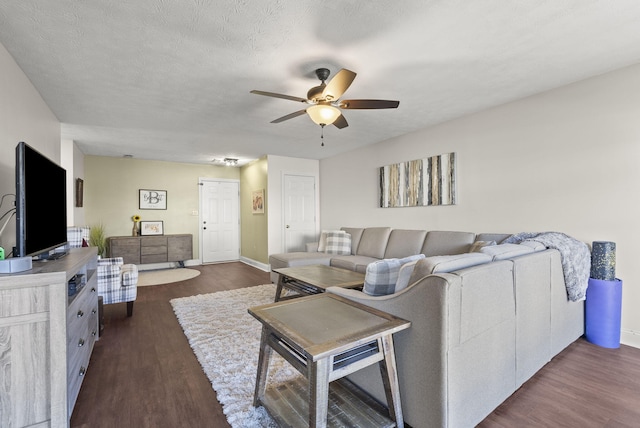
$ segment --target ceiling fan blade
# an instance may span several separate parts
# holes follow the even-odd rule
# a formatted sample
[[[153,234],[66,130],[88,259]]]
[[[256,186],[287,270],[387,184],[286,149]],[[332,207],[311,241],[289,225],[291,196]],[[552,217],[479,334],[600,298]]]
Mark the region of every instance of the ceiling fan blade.
[[[356,73],[352,71],[345,69],[341,69],[326,85],[325,89],[323,90],[322,97],[330,101],[339,99],[348,88],[356,77]]]
[[[342,100],[339,106],[340,108],[349,109],[380,109],[397,108],[399,105],[399,101],[385,100],[375,100],[361,99],[359,100]]]
[[[338,129],[342,129],[348,126],[349,126],[345,117],[341,114],[334,122],[333,125],[337,127]]]
[[[249,93],[255,94],[272,97],[290,100],[300,102],[307,103],[307,99],[293,96],[270,92],[255,90],[253,90]]]
[[[297,117],[302,115],[306,113],[306,109],[304,110],[300,110],[296,112],[292,113],[271,121],[271,123],[278,123]]]

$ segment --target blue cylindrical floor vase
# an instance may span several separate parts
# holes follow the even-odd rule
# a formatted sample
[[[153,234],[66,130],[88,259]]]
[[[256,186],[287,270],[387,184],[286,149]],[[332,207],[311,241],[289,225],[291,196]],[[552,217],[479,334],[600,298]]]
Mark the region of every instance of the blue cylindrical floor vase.
[[[620,279],[608,280],[603,280],[590,278],[588,282],[588,286],[586,294],[585,311],[585,334],[588,341],[594,344],[607,348],[620,348],[621,320],[622,292],[622,282]]]

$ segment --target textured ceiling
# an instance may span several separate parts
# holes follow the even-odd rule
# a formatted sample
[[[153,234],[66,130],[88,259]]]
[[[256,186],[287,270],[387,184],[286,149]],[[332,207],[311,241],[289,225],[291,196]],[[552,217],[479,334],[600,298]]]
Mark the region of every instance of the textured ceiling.
[[[318,0],[138,0],[129,2],[118,0],[0,0],[0,39],[60,121],[64,138],[75,140],[85,154],[112,156],[132,155],[137,158],[202,163],[231,156],[246,161],[267,154],[319,159],[375,143],[487,108],[640,62],[640,2],[636,0],[555,0],[537,1],[485,0],[406,0],[402,1]],[[325,66],[334,74],[342,67],[359,73],[344,97],[401,100],[397,110],[345,110],[350,127],[340,130],[332,126],[324,130],[325,147],[320,146],[321,129],[305,115],[275,125],[269,121],[302,108],[299,103],[249,94],[254,89],[305,97],[308,89],[319,84],[313,70]]]

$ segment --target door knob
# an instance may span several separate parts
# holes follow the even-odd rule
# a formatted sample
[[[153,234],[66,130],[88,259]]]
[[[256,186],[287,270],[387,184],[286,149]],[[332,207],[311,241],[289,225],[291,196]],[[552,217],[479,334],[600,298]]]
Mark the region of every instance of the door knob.
[[[290,228],[290,225],[286,225],[286,228]]]

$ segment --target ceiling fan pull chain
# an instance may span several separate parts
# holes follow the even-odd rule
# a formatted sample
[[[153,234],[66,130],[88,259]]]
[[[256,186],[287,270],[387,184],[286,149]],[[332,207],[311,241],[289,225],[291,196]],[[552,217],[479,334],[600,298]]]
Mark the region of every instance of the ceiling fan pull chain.
[[[325,125],[323,124],[319,125],[321,126],[321,147],[324,147],[324,137],[323,133]]]

